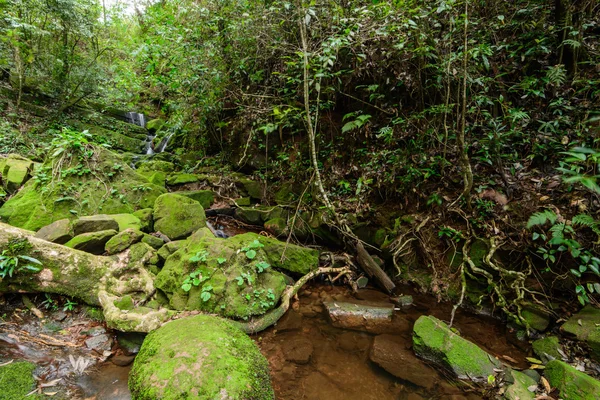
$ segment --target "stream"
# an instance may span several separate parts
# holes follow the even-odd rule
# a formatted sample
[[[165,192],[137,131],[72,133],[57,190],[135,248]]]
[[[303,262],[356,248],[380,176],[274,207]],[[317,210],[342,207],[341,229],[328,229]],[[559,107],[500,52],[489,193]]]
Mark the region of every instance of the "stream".
[[[346,287],[333,285],[325,281],[316,281],[304,286],[284,317],[274,326],[252,337],[268,360],[276,400],[311,399],[317,400],[468,399],[483,398],[476,392],[467,392],[450,378],[412,354],[412,325],[419,316],[425,314],[448,320],[453,305],[437,303],[432,296],[419,293],[408,286],[399,287],[394,295],[410,295],[414,299],[411,305],[395,306],[391,323],[353,330],[334,327],[323,302],[354,302],[359,304],[390,307],[394,302],[393,298],[373,288],[360,289],[356,294]],[[28,360],[38,365],[36,372],[40,384],[51,385],[42,389],[46,393],[56,393],[59,399],[131,400],[126,381],[135,355],[143,336],[112,331],[89,316],[81,305],[69,312],[55,306],[45,309],[40,305],[45,298],[42,294],[31,299],[46,314],[42,321],[24,308],[19,295],[6,295],[0,307],[0,363],[12,360]],[[476,343],[492,354],[512,362],[515,367],[527,368],[528,342],[520,342],[499,320],[458,310],[454,325],[464,337]],[[370,358],[375,341],[381,339],[403,350],[401,357],[394,361],[394,350],[387,355],[397,367],[385,370]],[[228,218],[212,217],[210,223],[230,236],[248,231]]]

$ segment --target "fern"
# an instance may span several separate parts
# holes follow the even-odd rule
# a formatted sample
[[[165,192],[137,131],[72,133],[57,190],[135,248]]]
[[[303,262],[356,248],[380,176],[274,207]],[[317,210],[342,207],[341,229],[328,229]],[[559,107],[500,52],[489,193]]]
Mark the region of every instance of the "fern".
[[[571,223],[575,226],[583,226],[592,229],[595,234],[600,235],[600,222],[594,219],[593,217],[586,214],[579,214],[574,216]]]
[[[535,226],[544,225],[548,222],[554,224],[558,217],[556,213],[552,210],[546,209],[546,210],[532,214],[529,219],[527,223],[527,229],[530,229]]]

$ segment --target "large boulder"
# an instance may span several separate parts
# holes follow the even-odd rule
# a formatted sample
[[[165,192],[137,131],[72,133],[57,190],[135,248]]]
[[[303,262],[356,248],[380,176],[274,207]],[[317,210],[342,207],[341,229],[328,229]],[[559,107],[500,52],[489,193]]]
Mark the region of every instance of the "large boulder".
[[[6,185],[6,189],[10,192],[16,192],[27,180],[29,178],[34,166],[33,161],[16,154],[10,154],[5,158],[0,158],[0,174],[3,178]]]
[[[575,337],[579,340],[587,343],[592,352],[592,357],[597,360],[600,360],[600,331],[598,327],[600,323],[600,310],[591,305],[588,305],[569,319],[566,323],[562,325],[561,330],[566,333]]]
[[[219,314],[227,317],[244,319],[263,314],[276,306],[286,285],[285,276],[272,267],[307,272],[318,267],[318,252],[314,250],[292,245],[287,245],[286,256],[291,258],[281,263],[281,255],[286,245],[282,242],[252,233],[248,233],[225,239],[216,238],[208,228],[202,228],[185,241],[169,243],[158,251],[159,258],[166,258],[164,266],[157,276],[155,286],[167,295],[171,308],[178,310],[201,310]]]
[[[423,315],[415,322],[413,330],[413,349],[418,356],[441,366],[455,374],[460,379],[469,379],[477,381],[487,381],[488,377],[495,374],[494,369],[501,366],[499,361],[473,343],[461,337],[443,322],[432,316]]]
[[[162,233],[172,240],[176,240],[183,239],[190,235],[197,230],[206,226],[206,218],[204,209],[200,203],[187,197],[176,194],[168,193],[158,197],[154,205],[154,229]]]
[[[130,375],[129,386],[135,400],[151,400],[200,399],[205,400],[220,399],[253,400],[266,400],[275,399],[271,386],[267,362],[251,339],[226,321],[217,317],[206,315],[199,315],[178,320],[171,321],[147,336],[135,361]]]
[[[547,364],[544,371],[544,375],[552,387],[557,388],[562,399],[567,400],[595,400],[600,398],[600,381],[593,378],[578,370],[566,363],[555,359]]]
[[[153,184],[130,168],[127,161],[117,154],[101,147],[94,147],[94,158],[84,165],[75,156],[71,161],[62,163],[63,177],[52,179],[52,170],[58,160],[50,158],[38,170],[36,178],[28,181],[19,192],[0,207],[0,220],[15,226],[35,231],[55,221],[77,215],[113,214],[130,213],[138,209],[152,207],[156,198],[166,190]]]
[[[118,231],[121,232],[127,229],[132,229],[141,230],[142,224],[140,218],[132,214],[128,213],[124,213],[120,214],[113,214],[109,216],[116,221],[118,225]]]
[[[205,209],[210,208],[214,201],[214,192],[210,190],[194,190],[192,191],[179,191],[176,193],[182,195],[192,199],[199,202]]]

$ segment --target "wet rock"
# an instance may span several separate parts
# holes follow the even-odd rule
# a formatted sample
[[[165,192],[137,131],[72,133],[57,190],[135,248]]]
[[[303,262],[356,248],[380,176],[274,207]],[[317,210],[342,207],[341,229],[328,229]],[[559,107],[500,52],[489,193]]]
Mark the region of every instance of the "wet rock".
[[[111,238],[117,234],[116,230],[111,229],[95,232],[83,233],[75,237],[65,244],[65,246],[93,254],[99,255],[104,253],[106,244]]]
[[[135,355],[116,355],[112,357],[111,357],[110,361],[114,364],[118,366],[127,366],[131,364],[134,360],[135,359]]]
[[[102,326],[94,326],[84,332],[87,335],[92,336],[96,336],[107,333],[106,332],[106,329]]]
[[[529,387],[537,385],[536,381],[527,375],[521,372],[512,370],[505,376],[505,381],[511,382],[504,393],[503,397],[508,400],[532,400],[536,397],[535,393],[528,390]]]
[[[404,295],[406,296],[401,296],[395,297],[391,299],[395,304],[402,307],[406,307],[412,305],[413,303],[413,297],[410,295]]]
[[[50,224],[42,228],[36,233],[35,237],[55,243],[60,244],[64,244],[73,238],[73,233],[71,225],[71,221],[68,219],[61,219]]]
[[[114,236],[106,243],[105,248],[106,252],[110,255],[116,254],[121,252],[125,250],[142,239],[144,235],[141,231],[132,228],[128,228]]]
[[[199,229],[206,226],[206,218],[203,207],[196,201],[180,195],[168,193],[158,197],[154,205],[154,228],[165,235],[172,240],[184,239]]]
[[[418,356],[435,363],[454,373],[460,379],[470,379],[478,381],[487,381],[488,376],[494,374],[494,368],[498,368],[502,365],[496,358],[490,355],[473,343],[461,337],[456,333],[448,328],[446,324],[434,317],[422,315],[415,323],[413,329],[413,349]]]
[[[99,351],[97,352],[102,353],[105,351],[110,351],[112,347],[112,339],[106,334],[101,334],[96,336],[89,338],[85,341],[86,347],[92,350]]]
[[[370,360],[398,378],[411,383],[415,385],[429,389],[435,384],[435,371],[427,367],[415,356],[411,350],[406,349],[406,340],[399,336],[384,334],[375,337],[369,356]]]
[[[534,306],[527,306],[523,308],[521,313],[522,317],[526,320],[530,327],[540,332],[545,331],[548,327],[550,323],[550,316],[544,311]]]
[[[340,328],[362,330],[375,332],[381,330],[384,326],[389,325],[392,321],[393,305],[385,306],[376,306],[358,303],[338,302],[332,301],[323,303],[327,310],[333,326]]]
[[[206,209],[210,208],[214,201],[214,192],[210,190],[195,190],[193,191],[178,191],[177,194],[187,197],[200,203],[202,207]]]
[[[99,231],[112,230],[119,231],[119,226],[116,220],[112,217],[104,214],[99,215],[87,216],[79,218],[73,222],[73,232],[76,236],[84,233],[99,232]]]
[[[577,370],[573,367],[566,363],[558,360],[555,360],[548,363],[544,371],[544,375],[552,387],[558,389],[561,398],[568,400],[595,400],[600,398],[600,382],[584,373]]]
[[[337,342],[338,346],[343,350],[347,352],[360,352],[369,350],[371,343],[371,338],[368,334],[360,332],[346,331],[339,336]]]
[[[133,355],[138,353],[146,336],[145,334],[136,333],[132,332],[117,332],[117,341],[119,346],[122,350],[125,355]]]
[[[248,399],[265,400],[274,399],[267,362],[251,339],[240,330],[221,318],[207,315],[198,315],[169,322],[148,335],[135,361],[130,374],[129,383],[133,398],[138,399],[151,400],[167,398],[206,399]]]
[[[292,337],[292,338],[285,340],[282,345],[282,350],[284,354],[286,360],[300,364],[306,364],[309,362],[313,352],[313,344],[309,339],[301,337]]]
[[[562,325],[561,330],[566,333],[576,337],[579,340],[587,343],[592,352],[592,356],[595,360],[600,361],[600,331],[598,327],[600,323],[600,310],[590,305],[588,305],[569,319],[566,323]]]
[[[302,315],[290,308],[286,313],[276,324],[276,328],[278,332],[294,331],[301,330],[303,326],[303,319]]]
[[[536,340],[532,343],[532,347],[535,354],[545,363],[554,359],[560,359],[562,358],[558,350],[561,348],[558,337],[554,336],[550,336],[545,338]]]

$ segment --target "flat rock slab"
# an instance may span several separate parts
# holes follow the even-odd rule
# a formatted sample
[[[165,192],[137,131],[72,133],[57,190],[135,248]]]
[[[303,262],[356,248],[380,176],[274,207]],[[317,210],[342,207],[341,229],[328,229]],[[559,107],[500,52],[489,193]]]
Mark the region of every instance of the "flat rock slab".
[[[85,341],[86,345],[90,349],[95,350],[101,353],[105,351],[110,351],[112,347],[112,339],[106,334],[99,334],[101,335],[94,336],[89,338]]]
[[[79,235],[85,233],[103,231],[108,230],[112,230],[119,231],[119,225],[116,220],[112,217],[108,215],[102,214],[97,215],[81,217],[73,222],[73,231],[74,235]]]
[[[76,236],[64,245],[65,246],[97,255],[104,253],[105,245],[111,238],[117,234],[117,230],[111,229],[110,230],[106,230],[95,232],[84,233]]]
[[[392,321],[393,309],[392,303],[388,306],[384,304],[376,306],[367,304],[333,301],[323,303],[327,310],[333,326],[340,328],[371,331],[374,332],[380,331],[383,327],[390,325]]]
[[[398,378],[424,388],[430,389],[435,385],[437,373],[431,368],[427,366],[414,355],[412,351],[406,348],[407,344],[405,339],[399,336],[394,335],[384,334],[375,337],[369,356],[371,361],[378,365],[394,376]]]
[[[68,219],[61,219],[50,224],[42,228],[36,233],[35,237],[51,242],[59,244],[64,244],[73,238],[73,234],[71,226],[71,221]]]
[[[566,333],[574,336],[579,340],[587,343],[592,351],[592,356],[596,361],[600,361],[600,331],[598,328],[598,324],[600,324],[600,310],[590,305],[588,305],[579,312],[570,318],[561,328],[562,331]]]

